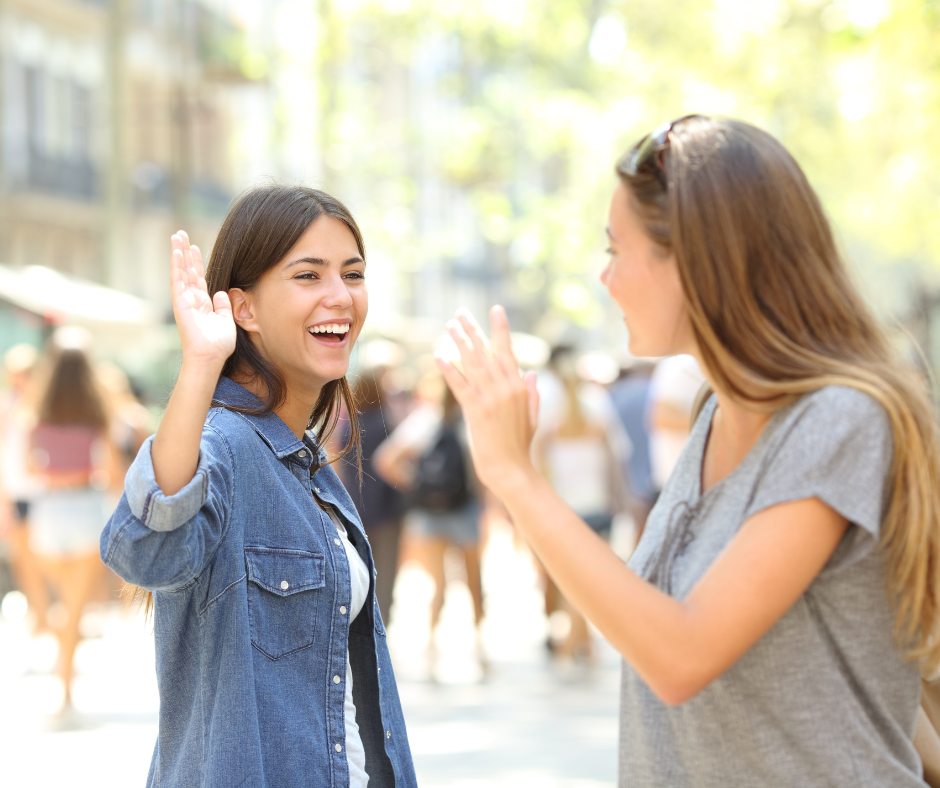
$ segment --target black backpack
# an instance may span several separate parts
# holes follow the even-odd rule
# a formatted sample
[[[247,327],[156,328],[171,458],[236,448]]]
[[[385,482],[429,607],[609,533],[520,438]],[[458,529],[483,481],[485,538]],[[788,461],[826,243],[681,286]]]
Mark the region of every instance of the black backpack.
[[[415,472],[415,481],[410,498],[411,506],[438,513],[458,510],[470,500],[471,494],[466,462],[463,448],[454,425],[443,424],[434,442],[418,460]]]

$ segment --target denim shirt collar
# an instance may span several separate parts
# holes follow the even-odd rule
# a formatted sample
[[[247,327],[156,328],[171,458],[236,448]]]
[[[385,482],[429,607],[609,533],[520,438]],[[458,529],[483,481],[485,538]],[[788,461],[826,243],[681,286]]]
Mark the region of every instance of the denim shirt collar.
[[[311,432],[306,432],[303,440],[298,439],[282,419],[272,412],[263,415],[237,414],[248,422],[272,451],[278,459],[283,459],[289,455],[295,455],[295,461],[308,468],[315,456],[321,465],[325,460],[325,454]],[[213,396],[213,406],[227,407],[232,406],[254,408],[264,405],[256,396],[239,384],[226,377],[220,377]],[[305,448],[310,450],[303,455],[298,453]]]

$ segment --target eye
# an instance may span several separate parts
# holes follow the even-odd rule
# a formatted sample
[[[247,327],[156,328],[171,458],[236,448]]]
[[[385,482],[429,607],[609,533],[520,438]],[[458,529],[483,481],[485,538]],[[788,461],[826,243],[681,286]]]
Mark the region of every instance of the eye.
[[[614,254],[614,250],[612,248],[608,247],[605,251],[605,253],[609,255],[613,255]]]
[[[350,271],[344,274],[344,278],[348,279],[357,280],[364,280],[365,278],[364,272],[354,271]]]
[[[304,271],[297,274],[294,278],[301,280],[314,280],[319,278],[318,274],[313,271]]]

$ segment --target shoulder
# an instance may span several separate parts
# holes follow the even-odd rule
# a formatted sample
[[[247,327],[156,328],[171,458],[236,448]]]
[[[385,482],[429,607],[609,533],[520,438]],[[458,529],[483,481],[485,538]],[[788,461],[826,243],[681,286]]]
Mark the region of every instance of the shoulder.
[[[781,411],[768,448],[772,453],[802,465],[815,467],[817,473],[823,475],[859,473],[859,466],[865,465],[878,475],[888,470],[893,453],[893,435],[887,411],[874,397],[856,388],[838,385],[825,387],[808,393]]]
[[[844,429],[857,428],[869,431],[890,432],[890,422],[885,408],[871,395],[854,387],[841,385],[833,385],[824,387],[806,394],[790,406],[789,420],[836,429],[840,427]]]
[[[244,456],[245,452],[256,440],[256,433],[249,423],[237,413],[218,407],[213,407],[208,412],[202,433],[201,450],[209,455],[207,459],[212,462],[234,467],[236,463],[236,457]]]

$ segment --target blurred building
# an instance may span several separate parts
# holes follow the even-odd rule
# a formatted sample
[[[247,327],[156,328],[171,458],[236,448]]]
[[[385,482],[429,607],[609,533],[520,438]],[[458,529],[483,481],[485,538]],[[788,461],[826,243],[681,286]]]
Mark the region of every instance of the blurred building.
[[[167,256],[169,235],[182,226],[208,247],[232,196],[244,186],[236,168],[232,141],[238,133],[236,119],[240,90],[260,88],[244,74],[244,33],[219,4],[205,0],[0,0],[0,264],[13,270],[38,265],[145,298],[159,313],[168,314]]]
[[[234,192],[240,189],[231,163],[232,89],[250,83],[240,70],[239,29],[211,4],[197,0],[4,0],[0,5],[0,103],[2,130],[0,178],[0,263],[12,266],[42,265],[154,299],[165,290],[166,250],[170,233],[184,223],[196,237],[203,229],[210,239]]]

